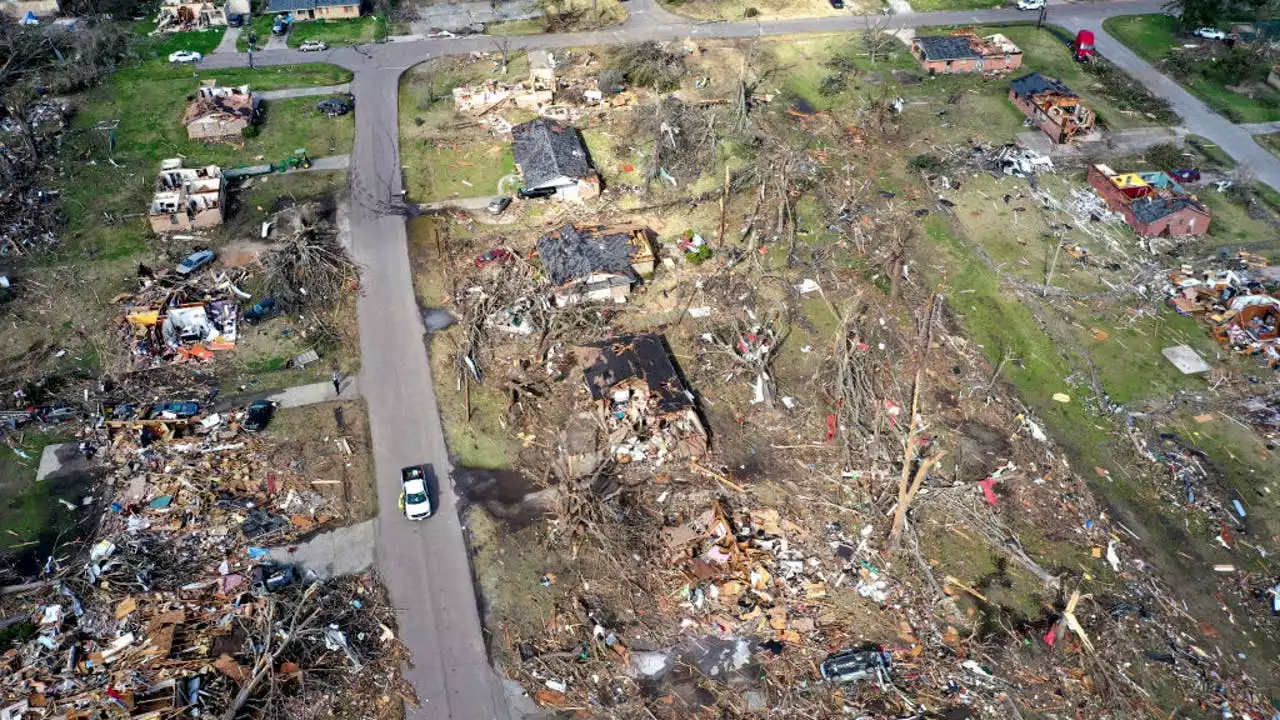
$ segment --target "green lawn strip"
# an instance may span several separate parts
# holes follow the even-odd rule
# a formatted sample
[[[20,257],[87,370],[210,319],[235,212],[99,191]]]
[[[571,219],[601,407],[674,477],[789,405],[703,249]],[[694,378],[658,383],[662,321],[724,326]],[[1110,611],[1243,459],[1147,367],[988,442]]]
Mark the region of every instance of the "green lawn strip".
[[[514,172],[514,158],[510,144],[496,140],[444,145],[421,139],[412,147],[406,147],[404,164],[406,181],[410,197],[421,202],[428,202],[457,197],[475,197],[496,194],[499,179]]]
[[[154,20],[133,23],[134,32],[144,38],[135,46],[138,56],[145,61],[159,61],[167,64],[169,55],[173,52],[183,50],[198,52],[205,56],[213,52],[221,41],[227,29],[221,27],[190,31],[168,33],[150,34],[155,28]]]
[[[275,16],[269,15],[261,15],[253,18],[243,29],[237,40],[237,52],[248,52],[248,39],[251,32],[256,34],[256,50],[262,50],[270,39]]]
[[[356,19],[340,20],[320,20],[295,23],[288,36],[288,47],[297,48],[306,40],[320,40],[334,46],[370,43],[379,39],[385,34],[386,24],[382,16],[367,16]]]
[[[1271,134],[1255,135],[1253,137],[1254,141],[1263,148],[1274,155],[1280,157],[1280,133],[1269,133]]]
[[[1156,63],[1168,54],[1179,42],[1176,36],[1178,29],[1178,18],[1163,14],[1112,16],[1103,21],[1103,29],[1150,63]]]
[[[485,35],[502,36],[521,36],[542,34],[548,32],[548,23],[545,17],[508,21],[486,24],[484,31]]]
[[[998,7],[1003,4],[1003,0],[911,0],[911,9],[917,12],[929,12],[984,9]]]
[[[1188,147],[1202,156],[1213,169],[1228,170],[1236,167],[1236,161],[1216,144],[1207,138],[1195,134],[1186,136],[1185,141]]]
[[[0,552],[13,550],[22,551],[34,540],[44,540],[43,535],[67,524],[71,517],[70,512],[58,502],[54,486],[50,483],[36,482],[36,474],[45,446],[72,440],[74,433],[59,434],[55,431],[22,432],[15,448],[7,446],[0,447],[0,513],[0,527],[6,531],[0,534]],[[75,504],[79,504],[79,497],[71,499]]]

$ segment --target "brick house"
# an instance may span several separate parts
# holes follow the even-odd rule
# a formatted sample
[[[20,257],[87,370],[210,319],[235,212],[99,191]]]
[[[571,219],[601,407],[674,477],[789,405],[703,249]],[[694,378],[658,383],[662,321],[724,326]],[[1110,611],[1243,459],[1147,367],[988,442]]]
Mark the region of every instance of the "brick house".
[[[290,14],[295,21],[352,19],[360,17],[360,3],[347,0],[269,0],[267,14]]]
[[[1110,210],[1123,214],[1127,224],[1140,236],[1194,237],[1207,234],[1212,216],[1207,208],[1166,173],[1161,171],[1119,174],[1104,164],[1090,166],[1087,181],[1102,197]]]
[[[932,74],[941,74],[983,72],[998,73],[1014,71],[1022,66],[1023,55],[1021,50],[1003,35],[997,34],[979,37],[970,30],[961,30],[946,36],[918,36],[912,40],[911,50],[923,69]]]
[[[1032,124],[1041,130],[1056,144],[1066,143],[1092,130],[1096,119],[1093,111],[1081,102],[1079,97],[1060,81],[1037,73],[1031,73],[1010,82],[1009,100],[1025,114]]]

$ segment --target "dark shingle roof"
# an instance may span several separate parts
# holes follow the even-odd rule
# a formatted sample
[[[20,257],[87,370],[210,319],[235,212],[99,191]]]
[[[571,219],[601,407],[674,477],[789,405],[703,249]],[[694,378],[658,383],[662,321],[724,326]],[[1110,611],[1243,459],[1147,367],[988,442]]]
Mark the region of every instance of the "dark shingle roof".
[[[288,12],[311,9],[322,7],[330,7],[352,5],[358,5],[360,0],[269,0],[267,12],[272,13]]]
[[[514,141],[514,158],[523,176],[523,188],[536,188],[561,176],[576,179],[588,177],[592,172],[585,147],[576,129],[545,118],[538,119],[516,126],[512,130]]]
[[[1010,86],[1017,95],[1024,97],[1029,97],[1046,92],[1054,92],[1071,97],[1077,97],[1065,84],[1058,80],[1036,73],[1032,73],[1011,81]]]
[[[570,224],[561,229],[542,236],[537,243],[538,255],[547,274],[553,284],[561,285],[576,279],[584,278],[594,272],[605,272],[623,275],[635,282],[636,278],[631,266],[629,237],[624,233],[590,236],[584,235]]]
[[[654,334],[624,336],[580,347],[599,348],[600,353],[589,367],[584,367],[584,378],[594,399],[599,400],[605,398],[612,388],[620,382],[633,378],[644,378],[650,391],[658,396],[658,410],[665,413],[693,406],[692,402],[669,354],[663,336]]]
[[[981,55],[973,49],[968,37],[946,36],[921,36],[915,38],[915,42],[920,46],[925,60],[933,61],[940,60],[977,59]]]
[[[1130,203],[1129,207],[1140,222],[1150,223],[1185,209],[1190,208],[1201,214],[1208,214],[1205,208],[1194,198],[1183,196],[1181,197],[1165,198],[1153,197],[1141,198]]]

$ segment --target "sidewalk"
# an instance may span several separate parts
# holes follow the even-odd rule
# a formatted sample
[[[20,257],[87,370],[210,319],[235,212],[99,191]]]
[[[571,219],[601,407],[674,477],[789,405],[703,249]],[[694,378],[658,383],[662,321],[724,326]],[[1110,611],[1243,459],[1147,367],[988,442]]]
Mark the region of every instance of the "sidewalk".
[[[344,94],[350,94],[351,90],[350,82],[337,85],[321,86],[306,88],[293,88],[277,90],[254,92],[254,96],[265,101],[315,96],[324,96]]]
[[[236,28],[228,27],[225,32],[219,44],[214,50],[214,54],[225,53],[233,54],[237,52],[236,45],[243,28]]]
[[[361,396],[359,386],[358,377],[343,377],[341,383],[342,389],[340,394],[335,392],[331,382],[321,382],[288,388],[266,396],[266,399],[277,402],[281,408],[297,407],[336,400],[348,400],[357,399]]]

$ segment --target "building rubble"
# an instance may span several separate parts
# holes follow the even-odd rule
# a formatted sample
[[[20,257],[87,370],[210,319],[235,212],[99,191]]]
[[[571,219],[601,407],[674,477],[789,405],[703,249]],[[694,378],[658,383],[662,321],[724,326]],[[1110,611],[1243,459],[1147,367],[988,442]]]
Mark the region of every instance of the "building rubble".
[[[1168,305],[1181,314],[1198,318],[1205,324],[1211,337],[1240,354],[1255,356],[1269,368],[1280,366],[1280,300],[1274,295],[1280,284],[1280,273],[1261,256],[1242,251],[1229,261],[1216,263],[1205,269],[1197,269],[1193,264],[1185,264],[1163,273],[1157,279],[1163,289]]]
[[[245,409],[203,413],[195,403],[175,403],[173,411],[146,421],[96,421],[81,434],[80,444],[107,466],[105,476],[76,501],[87,515],[79,539],[54,546],[36,580],[2,589],[0,615],[24,628],[20,641],[0,657],[0,709],[14,719],[45,717],[230,717],[249,702],[256,718],[296,717],[304,705],[312,717],[344,707],[364,717],[386,717],[402,699],[414,700],[412,689],[398,675],[407,655],[396,635],[395,613],[375,575],[361,574],[321,578],[292,565],[285,548],[308,534],[343,522],[348,512],[343,489],[311,480],[301,463],[280,465],[272,458],[270,438],[247,431]]]

